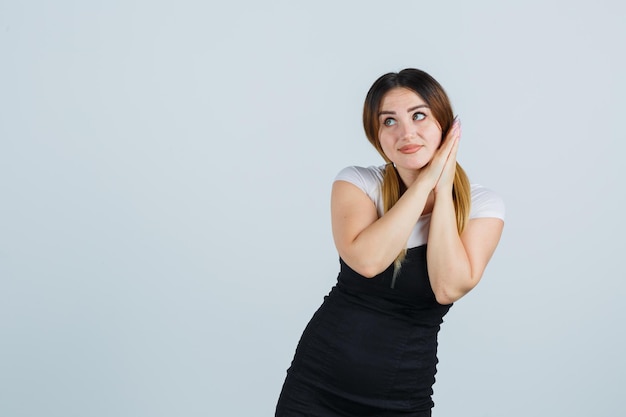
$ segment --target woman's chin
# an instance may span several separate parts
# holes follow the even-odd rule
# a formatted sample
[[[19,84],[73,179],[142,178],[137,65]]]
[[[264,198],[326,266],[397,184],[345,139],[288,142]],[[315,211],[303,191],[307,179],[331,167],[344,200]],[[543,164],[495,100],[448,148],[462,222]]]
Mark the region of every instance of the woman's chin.
[[[396,168],[400,170],[414,171],[418,171],[428,164],[424,162],[413,162],[411,163],[404,163],[396,164]]]

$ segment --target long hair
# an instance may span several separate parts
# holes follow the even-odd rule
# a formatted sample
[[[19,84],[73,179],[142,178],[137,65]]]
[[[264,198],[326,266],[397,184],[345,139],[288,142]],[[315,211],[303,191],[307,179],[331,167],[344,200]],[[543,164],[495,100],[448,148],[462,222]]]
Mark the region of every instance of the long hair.
[[[411,90],[420,96],[430,108],[433,115],[440,125],[442,132],[442,142],[453,125],[454,117],[451,104],[443,87],[431,76],[425,72],[417,69],[408,68],[396,73],[391,72],[383,75],[376,80],[368,92],[365,100],[363,114],[363,123],[365,132],[368,139],[387,163],[384,173],[382,187],[383,213],[389,211],[396,203],[404,191],[404,187],[394,166],[384,153],[379,140],[379,131],[380,125],[379,114],[381,103],[385,95],[391,90],[399,87]],[[471,193],[469,180],[465,172],[457,162],[453,184],[453,198],[456,216],[457,229],[460,235],[468,222],[471,200]],[[395,262],[396,270],[398,270],[406,254],[406,248],[398,256]]]

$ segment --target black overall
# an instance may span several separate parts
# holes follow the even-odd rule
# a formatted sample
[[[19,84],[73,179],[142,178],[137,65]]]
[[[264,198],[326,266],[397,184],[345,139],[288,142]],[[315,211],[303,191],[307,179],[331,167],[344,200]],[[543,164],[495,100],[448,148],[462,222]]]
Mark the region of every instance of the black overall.
[[[359,417],[408,416],[421,417],[430,416],[433,403],[431,399],[437,364],[437,336],[443,317],[451,306],[437,303],[429,281],[426,263],[426,244],[409,250],[393,285],[393,265],[374,278],[365,278],[353,270],[341,260],[338,281],[308,324],[300,340],[283,386],[276,410],[276,416],[330,416]]]

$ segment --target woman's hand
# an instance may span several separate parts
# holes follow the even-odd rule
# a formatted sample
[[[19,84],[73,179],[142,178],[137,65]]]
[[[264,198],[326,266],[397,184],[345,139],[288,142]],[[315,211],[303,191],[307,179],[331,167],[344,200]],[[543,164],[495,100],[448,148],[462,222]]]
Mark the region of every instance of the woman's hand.
[[[447,187],[451,189],[456,167],[456,155],[458,147],[458,141],[460,137],[460,121],[456,119],[448,134],[428,165],[419,172],[416,182],[422,184],[432,190],[433,189],[438,192]]]
[[[458,146],[461,134],[461,127],[459,119],[455,119],[454,125],[447,136],[446,141],[446,150],[450,149],[447,155],[441,174],[434,188],[436,193],[442,192],[451,192],[456,170],[456,157],[458,149]]]

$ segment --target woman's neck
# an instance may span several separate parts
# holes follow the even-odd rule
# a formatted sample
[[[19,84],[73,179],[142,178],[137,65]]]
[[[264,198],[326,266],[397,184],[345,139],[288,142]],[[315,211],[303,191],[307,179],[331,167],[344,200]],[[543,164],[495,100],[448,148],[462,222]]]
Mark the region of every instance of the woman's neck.
[[[396,166],[396,169],[400,178],[404,184],[406,188],[410,187],[417,178],[419,173],[419,170],[408,170],[401,168],[397,168]]]
[[[419,174],[420,170],[410,170],[400,169],[396,168],[401,181],[400,188],[400,194],[402,195],[416,180]],[[429,194],[423,210],[422,215],[431,213],[434,205],[434,191],[431,191]]]

